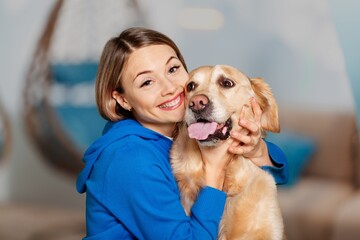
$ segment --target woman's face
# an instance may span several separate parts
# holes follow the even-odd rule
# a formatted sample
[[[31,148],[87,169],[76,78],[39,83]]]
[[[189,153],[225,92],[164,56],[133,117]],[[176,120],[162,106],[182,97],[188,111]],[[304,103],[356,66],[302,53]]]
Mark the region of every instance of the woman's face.
[[[135,50],[129,57],[128,61],[124,69],[122,83],[124,93],[120,94],[116,92],[114,97],[123,107],[127,109],[131,108],[136,119],[144,126],[164,135],[171,136],[175,123],[181,121],[183,117],[185,109],[184,100],[184,87],[189,77],[187,72],[173,49],[167,45],[152,45]]]

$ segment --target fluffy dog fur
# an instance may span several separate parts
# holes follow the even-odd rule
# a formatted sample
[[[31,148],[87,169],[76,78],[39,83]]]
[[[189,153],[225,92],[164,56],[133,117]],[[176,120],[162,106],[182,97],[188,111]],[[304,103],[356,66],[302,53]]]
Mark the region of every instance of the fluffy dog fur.
[[[215,148],[228,148],[232,140],[229,136],[230,129],[239,129],[238,120],[243,108],[245,108],[245,118],[250,120],[254,118],[249,101],[250,97],[254,96],[262,110],[261,126],[262,130],[280,132],[277,105],[269,86],[261,79],[257,78],[251,79],[233,67],[224,65],[212,66],[204,66],[193,70],[190,74],[190,79],[186,86],[186,109],[184,121],[179,128],[178,135],[175,140],[171,152],[171,164],[181,192],[182,203],[187,214],[191,214],[191,207],[196,199],[201,188],[205,186],[204,171],[204,164],[202,160],[202,154]],[[283,222],[278,203],[276,186],[273,177],[244,157],[239,155],[231,155],[229,152],[228,156],[231,160],[226,169],[223,189],[227,194],[227,200],[223,216],[220,224],[218,239],[225,240],[242,239],[247,240],[256,239],[273,240],[284,239],[283,230]],[[197,140],[189,138],[188,126],[196,122],[217,122],[217,130],[205,139]]]

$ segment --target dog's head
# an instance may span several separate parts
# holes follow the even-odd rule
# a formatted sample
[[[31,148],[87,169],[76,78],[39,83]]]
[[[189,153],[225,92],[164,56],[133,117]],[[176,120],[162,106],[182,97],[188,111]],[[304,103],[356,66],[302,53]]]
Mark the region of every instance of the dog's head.
[[[190,138],[195,138],[202,146],[213,146],[223,140],[227,140],[231,129],[239,128],[238,121],[243,108],[245,114],[244,118],[249,120],[253,119],[253,114],[250,104],[250,99],[253,95],[262,109],[261,126],[263,130],[275,132],[279,132],[278,110],[275,99],[268,85],[261,78],[255,78],[251,79],[233,67],[225,65],[219,65],[215,66],[205,66],[197,68],[190,73],[190,78],[185,87],[187,104],[185,115],[185,122],[188,127],[188,131]]]

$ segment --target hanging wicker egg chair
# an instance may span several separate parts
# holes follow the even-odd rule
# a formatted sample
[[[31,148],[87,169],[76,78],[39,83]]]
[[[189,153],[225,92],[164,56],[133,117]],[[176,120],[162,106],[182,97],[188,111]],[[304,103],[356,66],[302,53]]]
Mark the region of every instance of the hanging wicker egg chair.
[[[25,110],[24,115],[26,128],[29,135],[42,154],[45,160],[53,166],[71,175],[77,174],[83,167],[81,159],[86,148],[100,135],[105,122],[100,116],[96,108],[94,88],[98,60],[103,47],[108,39],[119,34],[122,30],[131,26],[145,26],[145,18],[136,0],[105,0],[101,1],[95,0],[58,0],[53,7],[39,41],[28,71],[25,88]]]

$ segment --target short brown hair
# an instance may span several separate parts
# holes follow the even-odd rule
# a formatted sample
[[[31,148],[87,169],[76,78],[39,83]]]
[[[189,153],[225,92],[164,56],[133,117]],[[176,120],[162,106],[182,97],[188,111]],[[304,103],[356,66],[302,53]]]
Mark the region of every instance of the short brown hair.
[[[109,40],[104,47],[99,63],[96,81],[96,100],[99,112],[104,119],[112,121],[116,121],[125,118],[133,118],[132,112],[124,109],[112,98],[112,92],[115,90],[121,93],[125,92],[124,91],[121,80],[123,72],[123,69],[131,53],[135,50],[146,46],[155,45],[169,45],[176,53],[187,72],[187,68],[183,56],[175,43],[167,36],[157,31],[150,29],[139,27],[133,27],[127,29],[120,33],[120,35]]]

